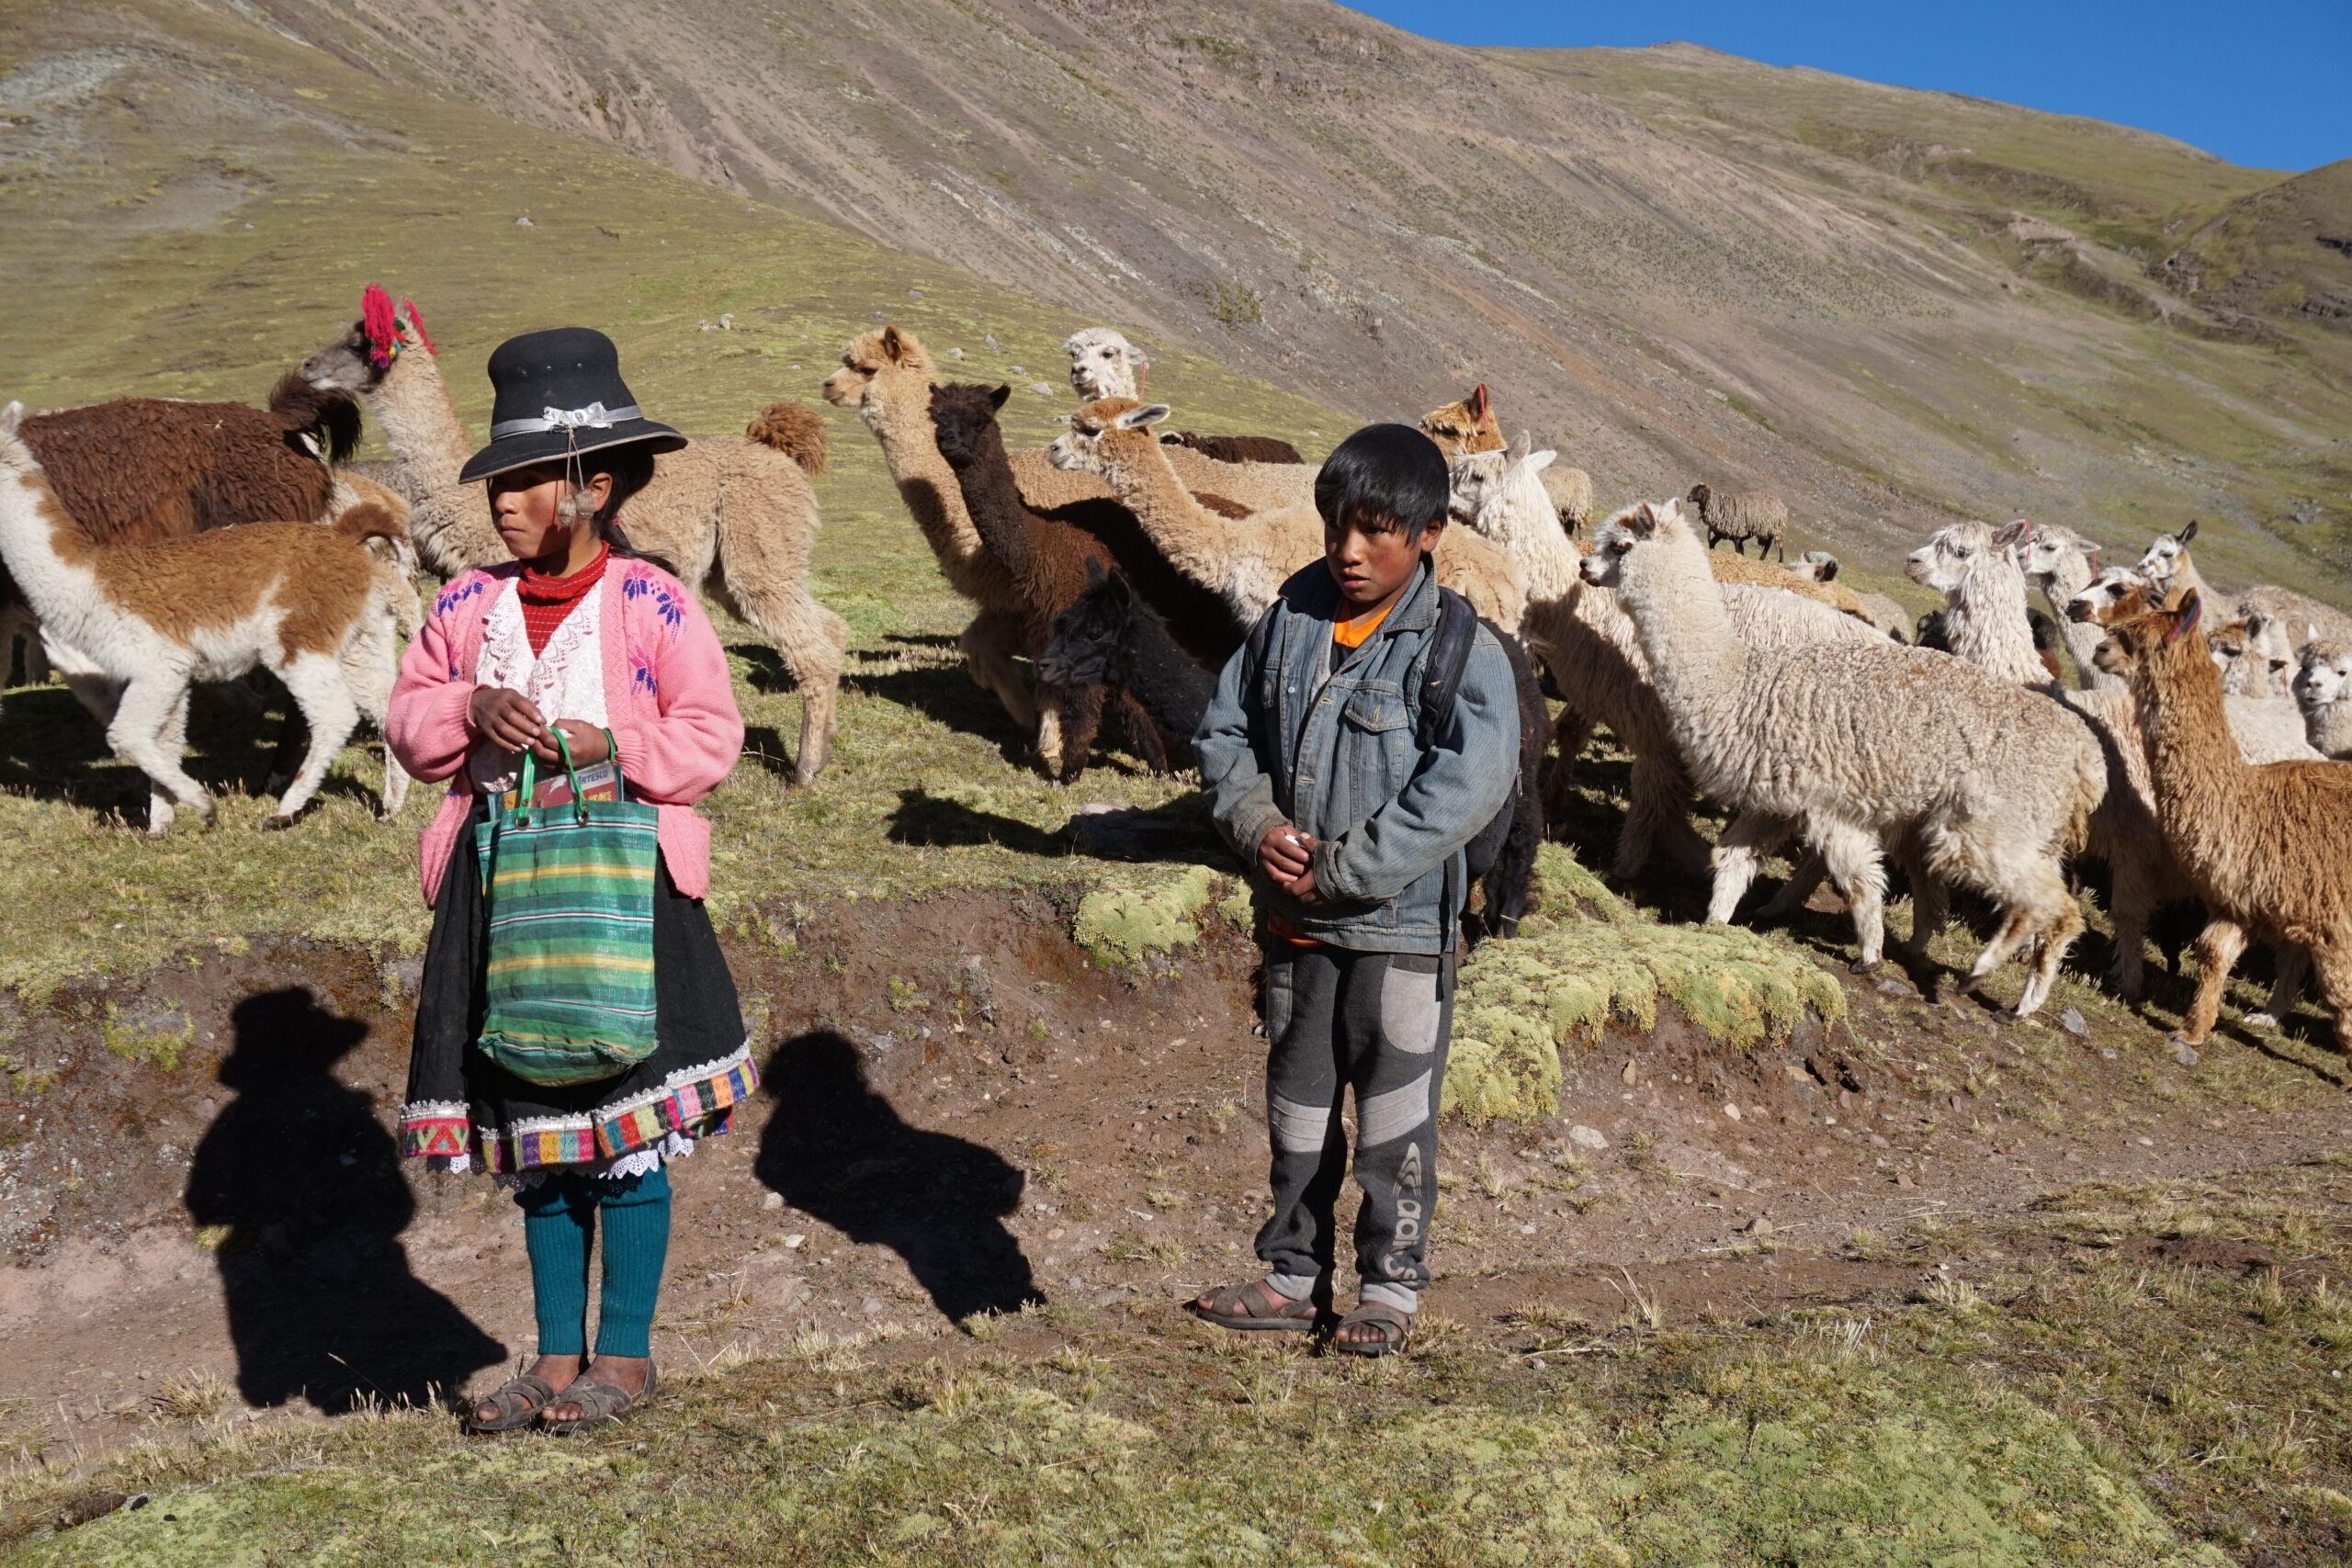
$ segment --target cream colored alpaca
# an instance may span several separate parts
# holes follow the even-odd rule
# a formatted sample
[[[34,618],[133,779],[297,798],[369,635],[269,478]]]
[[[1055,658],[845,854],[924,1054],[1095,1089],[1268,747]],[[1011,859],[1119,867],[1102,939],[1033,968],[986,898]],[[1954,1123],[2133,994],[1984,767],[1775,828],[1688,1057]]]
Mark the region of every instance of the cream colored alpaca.
[[[194,682],[233,680],[259,667],[270,670],[293,695],[310,729],[310,750],[270,824],[284,827],[309,803],[360,716],[382,725],[401,650],[401,595],[413,616],[413,592],[393,563],[394,519],[376,507],[358,507],[331,525],[254,523],[151,544],[94,545],[56,501],[42,468],[18,436],[22,405],[12,402],[0,412],[0,557],[38,617],[120,688],[107,733],[110,747],[152,781],[150,835],[166,833],[182,804],[212,819],[217,804],[183,767],[188,693]],[[408,781],[394,763],[388,766],[383,815],[396,814]]]
[[[811,784],[829,760],[849,629],[841,617],[817,602],[808,589],[808,561],[820,521],[810,473],[823,468],[821,430],[812,412],[778,404],[752,423],[760,437],[706,437],[657,459],[654,480],[628,502],[621,521],[633,547],[667,563],[684,583],[707,592],[774,644],[799,688],[804,706],[794,780]],[[512,559],[494,528],[481,487],[458,483],[458,473],[474,444],[467,435],[424,331],[404,306],[396,319],[400,351],[379,367],[360,326],[306,361],[302,373],[316,385],[356,391],[381,425],[401,471],[399,490],[413,498],[409,529],[425,566],[446,579]]]
[[[2036,962],[2014,1012],[2022,1017],[2040,1006],[2083,922],[2060,873],[2060,855],[2079,835],[2105,789],[2105,766],[2086,729],[2049,703],[1951,658],[1872,637],[1869,643],[1813,646],[1772,653],[1747,649],[1733,633],[1705,565],[1705,548],[1676,502],[1637,507],[1606,525],[1580,570],[1588,582],[1613,590],[1637,632],[1684,758],[1701,786],[1741,811],[1802,821],[1852,908],[1861,970],[1880,963],[1883,941],[1881,841],[1909,846],[1927,873],[1978,888],[2004,908],[2003,926],[1970,971],[1980,981],[2015,952],[2035,950]]]
[[[1453,514],[1503,547],[1526,574],[1529,607],[1521,629],[1532,651],[1549,670],[1565,703],[1554,730],[1558,760],[1548,788],[1555,801],[1566,794],[1571,768],[1596,723],[1605,726],[1635,758],[1612,868],[1622,876],[1637,874],[1660,842],[1678,864],[1697,874],[1705,871],[1711,851],[1690,824],[1692,791],[1634,629],[1609,594],[1584,584],[1578,573],[1580,548],[1555,524],[1550,493],[1540,484],[1553,454],[1489,450],[1455,458],[1449,501]],[[1797,595],[1740,584],[1721,585],[1724,605],[1738,636],[1752,646],[1791,646],[1808,641],[1877,637],[1875,629]]]
[[[1185,487],[1150,427],[1170,412],[1167,406],[1113,397],[1089,403],[1073,415],[1069,430],[1047,448],[1057,467],[1100,474],[1136,516],[1148,536],[1181,573],[1224,597],[1240,625],[1253,624],[1289,576],[1324,553],[1324,525],[1311,504],[1259,513],[1238,521],[1205,507]],[[1519,631],[1528,597],[1524,575],[1504,550],[1467,529],[1444,528],[1434,554],[1439,581],[1463,594],[1480,615],[1509,633]]]
[[[2093,690],[2121,689],[2122,682],[2097,668],[2091,658],[2104,635],[2096,626],[2069,618],[2066,604],[2089,584],[2101,570],[2101,546],[2060,525],[2036,524],[2018,552],[2019,564],[2030,584],[2041,587],[2077,667],[2085,688]]]

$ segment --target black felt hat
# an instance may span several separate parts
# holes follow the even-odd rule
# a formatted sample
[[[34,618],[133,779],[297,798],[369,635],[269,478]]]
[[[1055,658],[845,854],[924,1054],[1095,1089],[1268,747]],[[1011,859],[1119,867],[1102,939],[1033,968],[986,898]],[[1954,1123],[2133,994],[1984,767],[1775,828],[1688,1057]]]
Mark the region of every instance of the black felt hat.
[[[646,444],[658,454],[685,447],[687,439],[673,428],[646,419],[619,373],[616,348],[607,336],[590,328],[566,327],[530,333],[507,340],[493,352],[487,365],[494,393],[491,444],[473,455],[461,468],[459,482],[468,483],[515,468],[623,445]]]

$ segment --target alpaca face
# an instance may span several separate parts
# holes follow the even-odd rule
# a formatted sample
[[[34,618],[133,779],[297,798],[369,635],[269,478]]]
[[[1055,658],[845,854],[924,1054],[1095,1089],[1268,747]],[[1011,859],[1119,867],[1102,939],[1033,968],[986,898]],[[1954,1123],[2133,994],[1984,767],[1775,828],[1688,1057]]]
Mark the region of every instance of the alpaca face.
[[[1905,574],[1919,585],[1948,593],[1954,592],[1993,547],[1991,528],[1981,523],[1965,523],[1940,529],[1928,543],[1906,557]]]
[[[2197,524],[2193,523],[2178,536],[2165,534],[2158,536],[2137,564],[2137,570],[2159,588],[2167,586],[2177,570],[2197,531]]]
[[[1452,461],[1448,508],[1450,516],[1457,522],[1473,522],[1487,498],[1501,491],[1509,459],[1505,453],[1497,451],[1469,454],[1455,458]]]
[[[822,382],[821,394],[835,406],[856,410],[871,427],[882,412],[867,395],[879,383],[900,372],[928,378],[933,368],[928,354],[917,339],[893,324],[870,331],[849,343],[842,355],[842,367]]]
[[[316,388],[360,395],[374,391],[385,374],[372,364],[362,322],[356,321],[342,338],[307,357],[300,369],[304,379]]]
[[[2058,581],[2060,572],[2070,557],[2081,559],[2083,573],[2094,576],[2100,570],[2100,546],[2059,528],[2045,527],[2039,529],[2020,547],[2018,561],[2030,582],[2045,587]]]
[[[1435,442],[1449,459],[1466,455],[1503,450],[1507,445],[1485,386],[1481,384],[1464,399],[1430,412],[1420,421],[1419,429]]]
[[[1114,329],[1096,327],[1084,330],[1067,339],[1063,346],[1070,360],[1070,382],[1082,400],[1091,401],[1109,397],[1138,397],[1141,374],[1149,367],[1147,356]]]
[[[2331,643],[2315,643],[2307,647],[2292,683],[2292,693],[2301,709],[2307,714],[2333,705],[2352,694],[2352,649]]]
[[[931,412],[939,452],[951,467],[961,471],[978,460],[996,421],[996,413],[1010,394],[1010,386],[1000,386],[992,390],[974,385],[959,384],[932,389]]]
[[[1063,469],[1107,473],[1107,462],[1102,447],[1105,437],[1123,432],[1144,432],[1149,441],[1148,426],[1167,418],[1170,411],[1166,404],[1144,404],[1131,398],[1116,397],[1092,400],[1071,415],[1069,429],[1047,447],[1049,461]]]
[[[2223,690],[2230,694],[2267,697],[2287,694],[2292,652],[2275,623],[2258,615],[2221,624],[2213,628],[2208,637],[2211,659],[2223,678]]]
[[[1841,563],[1833,555],[1820,551],[1806,551],[1802,554],[1798,562],[1787,568],[1794,576],[1809,581],[1825,583],[1836,581]]]
[[[2122,617],[2144,612],[2154,593],[2154,585],[2135,569],[2120,567],[2102,570],[2086,587],[2070,597],[2065,607],[2069,620],[2109,626]]]

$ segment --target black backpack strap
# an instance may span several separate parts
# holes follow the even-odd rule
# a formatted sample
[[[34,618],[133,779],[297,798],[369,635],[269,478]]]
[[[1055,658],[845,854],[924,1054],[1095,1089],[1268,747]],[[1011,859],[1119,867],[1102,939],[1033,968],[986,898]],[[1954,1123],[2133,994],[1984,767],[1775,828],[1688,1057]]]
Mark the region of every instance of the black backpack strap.
[[[1439,587],[1439,614],[1430,653],[1425,661],[1418,694],[1416,735],[1417,750],[1427,751],[1450,721],[1460,685],[1478,629],[1477,615],[1466,600],[1453,590]]]

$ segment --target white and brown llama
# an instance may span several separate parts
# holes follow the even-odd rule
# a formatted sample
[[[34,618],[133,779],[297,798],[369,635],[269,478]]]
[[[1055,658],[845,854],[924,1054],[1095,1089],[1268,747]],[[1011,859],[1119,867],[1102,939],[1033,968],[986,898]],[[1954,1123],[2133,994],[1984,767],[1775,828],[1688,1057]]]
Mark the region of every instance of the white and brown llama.
[[[358,506],[325,527],[304,522],[253,523],[156,543],[94,544],[57,502],[40,465],[20,437],[21,404],[0,409],[0,557],[36,615],[121,688],[107,731],[110,748],[151,780],[150,834],[167,832],[179,805],[213,818],[216,802],[183,768],[188,694],[194,682],[232,680],[260,667],[271,671],[293,696],[311,732],[305,757],[269,824],[284,827],[309,803],[360,716],[382,726],[401,650],[400,626],[415,619],[414,594],[397,566],[398,523],[379,507]],[[383,815],[396,814],[408,781],[388,761]]]

